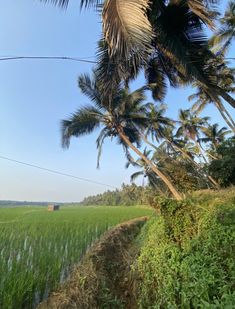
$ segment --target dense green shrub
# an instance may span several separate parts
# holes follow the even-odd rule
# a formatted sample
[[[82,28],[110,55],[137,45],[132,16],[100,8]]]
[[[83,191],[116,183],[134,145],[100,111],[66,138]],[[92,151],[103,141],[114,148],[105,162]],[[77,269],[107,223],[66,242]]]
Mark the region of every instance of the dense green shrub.
[[[218,147],[216,151],[216,155],[218,156],[218,160],[212,160],[212,161],[208,167],[209,172],[214,178],[218,180],[219,184],[224,187],[226,187],[230,185],[235,184],[235,137],[234,137],[225,141],[220,145]]]
[[[140,308],[216,308],[235,308],[235,267],[234,263],[235,249],[235,190],[219,193],[213,197],[212,193],[205,192],[200,195],[196,195],[186,202],[178,202],[171,200],[160,200],[161,216],[154,218],[146,225],[141,238],[143,245],[136,267],[141,277],[138,294]],[[222,198],[227,195],[223,202]]]

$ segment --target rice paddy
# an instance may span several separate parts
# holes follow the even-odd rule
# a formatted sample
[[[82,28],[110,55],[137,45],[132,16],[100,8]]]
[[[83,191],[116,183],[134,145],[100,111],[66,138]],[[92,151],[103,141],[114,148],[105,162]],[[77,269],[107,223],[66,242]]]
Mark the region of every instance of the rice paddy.
[[[72,269],[78,262],[89,246],[104,232],[111,227],[117,224],[130,219],[151,214],[153,212],[149,209],[134,207],[64,207],[60,211],[54,212],[48,212],[45,207],[34,207],[0,208],[0,309],[8,309],[35,308],[37,304],[48,296],[49,292],[58,286],[58,284],[64,281]]]

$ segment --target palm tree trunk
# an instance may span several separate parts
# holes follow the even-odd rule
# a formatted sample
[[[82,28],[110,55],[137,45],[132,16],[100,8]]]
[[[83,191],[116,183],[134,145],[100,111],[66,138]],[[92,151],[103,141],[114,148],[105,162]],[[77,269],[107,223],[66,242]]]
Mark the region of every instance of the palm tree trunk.
[[[169,189],[176,200],[182,200],[182,196],[181,195],[174,186],[171,182],[155,165],[140,151],[131,143],[128,137],[124,134],[122,129],[118,128],[118,133],[120,137],[124,142],[127,146],[128,146],[140,157],[146,162],[153,171],[166,185]]]
[[[206,152],[208,156],[212,158],[214,160],[218,160],[218,158],[212,155],[208,152]]]
[[[194,140],[196,141],[194,141],[197,147],[198,148],[201,155],[205,163],[207,164],[208,162],[204,154],[203,155],[203,150],[201,146],[198,141]]]
[[[195,161],[182,149],[165,137],[164,138],[168,144],[169,143],[173,149],[175,148],[185,157],[197,168],[200,170],[202,169],[200,165]],[[201,175],[209,180],[209,183],[215,187],[213,188],[219,188],[219,184],[218,183],[214,178],[209,175]],[[143,138],[144,142],[156,150],[157,150],[157,147],[155,145],[148,141],[148,139],[143,135],[145,134],[141,134],[142,138]]]
[[[181,152],[183,156],[184,156],[196,167],[200,170],[201,170],[201,166],[195,161],[182,149],[166,138],[165,138],[168,143],[169,143],[179,151]],[[217,188],[219,188],[219,185],[214,178],[209,175],[202,175],[206,178],[208,178],[208,179],[211,183],[211,184]],[[201,153],[201,148],[200,151]]]
[[[235,122],[228,111],[224,106],[221,102],[221,104],[224,112],[226,114],[229,119],[229,120],[233,126],[234,129],[235,127]]]
[[[219,87],[217,87],[215,88],[218,94],[226,101],[234,108],[235,108],[235,100],[225,91]]]
[[[233,132],[235,133],[235,124],[231,117],[231,116],[225,108],[221,102],[216,101],[215,104],[221,115],[224,120]],[[223,113],[225,112],[227,115],[227,116]],[[228,115],[229,119],[227,117]]]
[[[204,156],[202,148],[200,144],[196,141],[195,142],[202,156],[205,163],[208,164],[208,162],[205,156]],[[218,188],[220,187],[218,183],[210,176],[208,176],[208,180],[209,178],[211,182]]]
[[[149,142],[149,141],[145,136],[144,134],[140,132],[141,136],[141,137],[145,143],[157,151],[158,149],[153,143]]]

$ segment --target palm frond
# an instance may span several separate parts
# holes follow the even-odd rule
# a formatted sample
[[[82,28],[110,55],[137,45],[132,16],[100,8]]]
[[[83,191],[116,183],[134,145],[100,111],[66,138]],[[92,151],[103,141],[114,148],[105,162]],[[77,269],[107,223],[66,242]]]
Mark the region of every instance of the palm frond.
[[[102,129],[96,141],[97,149],[98,149],[97,162],[97,168],[101,167],[100,166],[100,160],[102,152],[102,148],[105,138],[110,137],[110,130],[106,127]]]
[[[87,74],[83,74],[79,76],[78,81],[78,85],[82,93],[90,99],[96,105],[98,109],[103,110],[104,108],[103,104],[102,103],[102,95],[98,88],[97,81],[95,74],[95,72],[93,72],[93,78],[92,78]]]
[[[144,176],[144,172],[143,171],[139,171],[134,173],[133,173],[130,178],[131,182],[134,182],[136,179],[137,178],[141,176]]]
[[[146,59],[146,55],[151,51],[151,42],[153,35],[152,28],[147,16],[147,11],[149,7],[149,0],[106,0],[104,4],[102,15],[103,23],[103,32],[109,47],[109,52],[111,56],[118,56],[118,59],[124,60],[128,60],[132,54],[133,57],[137,56],[140,60],[142,57]]]
[[[128,62],[118,61],[112,56],[109,54],[107,42],[103,39],[99,41],[98,46],[97,54],[98,64],[95,68],[96,78],[98,82],[99,86],[99,90],[102,94],[102,95],[106,100],[106,106],[110,105],[112,100],[112,105],[113,105],[113,101],[119,90],[120,85],[122,80],[128,81],[135,76],[128,69]]]
[[[83,7],[89,7],[94,6],[92,7],[97,7],[102,4],[103,1],[101,0],[80,0],[80,6]],[[56,6],[63,8],[67,8],[68,5],[70,0],[39,0],[46,3],[49,2],[55,5]]]
[[[145,75],[148,85],[149,89],[151,90],[153,99],[157,101],[162,101],[165,97],[167,91],[167,87],[166,78],[161,66],[160,65],[156,58],[154,60],[154,58],[149,61],[147,66],[145,70]]]
[[[187,3],[192,12],[201,19],[202,22],[206,24],[212,29],[216,28],[215,27],[214,20],[217,15],[218,17],[218,13],[215,6],[215,1],[211,1],[212,6],[208,5],[210,4],[208,0],[206,5],[204,0],[188,0]]]
[[[99,127],[100,123],[101,123],[102,115],[99,110],[98,110],[92,106],[88,106],[78,109],[69,119],[65,120],[62,120],[61,124],[62,140],[62,147],[64,148],[68,148],[70,144],[70,141],[71,137],[78,137],[91,133],[95,129]]]

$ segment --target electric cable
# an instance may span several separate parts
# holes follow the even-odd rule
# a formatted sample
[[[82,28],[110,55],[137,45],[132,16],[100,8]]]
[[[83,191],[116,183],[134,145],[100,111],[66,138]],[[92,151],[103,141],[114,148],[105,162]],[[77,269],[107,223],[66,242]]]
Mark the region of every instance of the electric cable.
[[[118,188],[112,185],[107,184],[100,182],[94,181],[86,178],[80,177],[73,175],[65,173],[51,169],[50,169],[36,165],[21,161],[13,159],[8,157],[2,156],[0,154],[0,159],[6,160],[20,164],[35,168],[52,173],[68,177],[82,181],[88,182],[91,183],[98,185],[104,186],[116,189]]]

